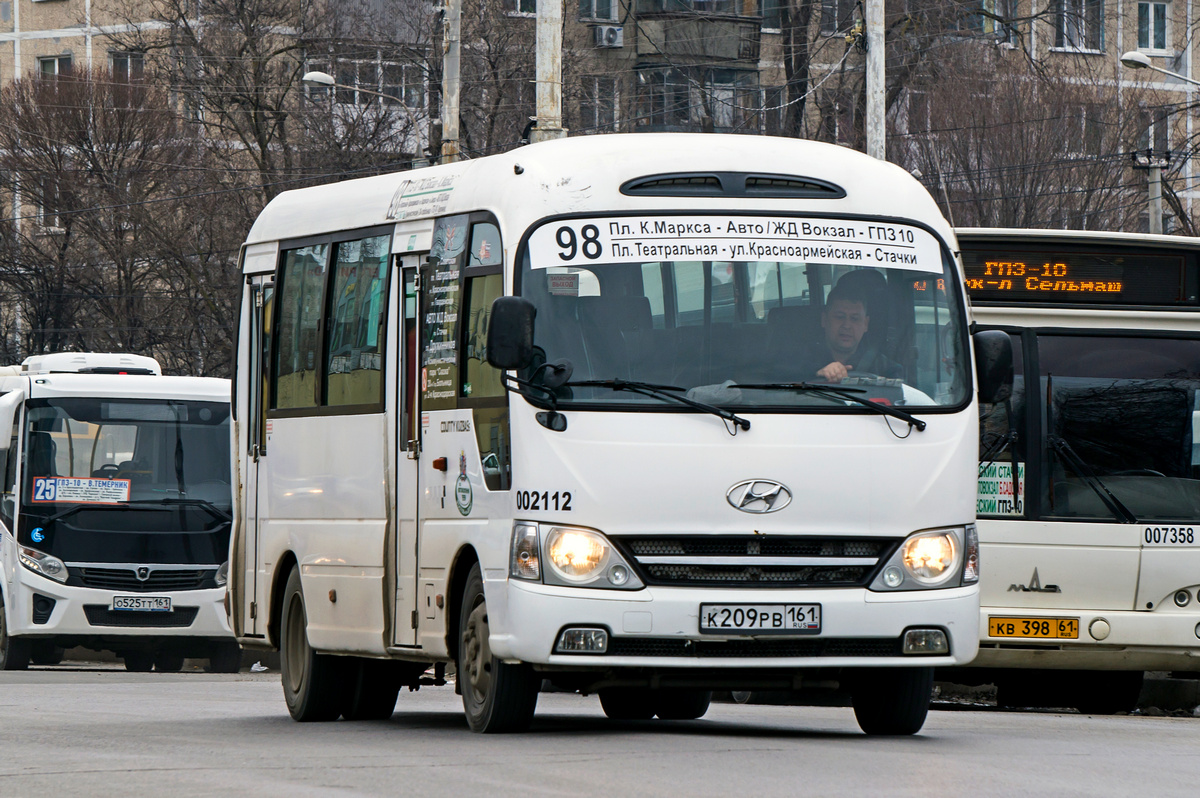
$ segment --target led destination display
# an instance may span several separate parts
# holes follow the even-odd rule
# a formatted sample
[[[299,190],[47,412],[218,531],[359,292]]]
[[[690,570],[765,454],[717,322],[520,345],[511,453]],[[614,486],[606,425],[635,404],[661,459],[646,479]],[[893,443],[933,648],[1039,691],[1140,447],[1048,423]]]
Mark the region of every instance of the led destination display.
[[[1196,304],[1195,288],[1188,283],[1187,255],[1169,252],[1155,253],[1110,251],[1103,253],[1074,251],[1069,247],[1038,249],[1006,249],[989,242],[962,242],[962,257],[968,291],[974,301],[1021,302],[1061,304],[1090,304],[1163,305]]]

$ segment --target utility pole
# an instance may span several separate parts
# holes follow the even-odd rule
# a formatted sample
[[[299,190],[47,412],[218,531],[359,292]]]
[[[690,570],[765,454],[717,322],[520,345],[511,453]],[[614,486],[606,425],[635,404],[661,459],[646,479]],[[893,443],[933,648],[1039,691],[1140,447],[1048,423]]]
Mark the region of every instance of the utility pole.
[[[867,155],[882,160],[886,160],[885,85],[884,0],[865,0],[865,22],[867,46],[866,75],[866,121]]]
[[[460,156],[459,141],[460,54],[461,50],[460,30],[461,26],[461,0],[446,0],[444,12],[443,70],[442,83],[442,131],[441,162],[446,163],[458,161]]]
[[[1151,148],[1144,150],[1139,150],[1132,153],[1133,169],[1148,171],[1148,213],[1149,217],[1148,230],[1149,234],[1162,234],[1162,217],[1161,170],[1169,166],[1170,152]]]
[[[562,125],[562,57],[563,27],[563,0],[537,0],[536,39],[536,123],[530,134],[530,143],[565,137],[567,132]]]

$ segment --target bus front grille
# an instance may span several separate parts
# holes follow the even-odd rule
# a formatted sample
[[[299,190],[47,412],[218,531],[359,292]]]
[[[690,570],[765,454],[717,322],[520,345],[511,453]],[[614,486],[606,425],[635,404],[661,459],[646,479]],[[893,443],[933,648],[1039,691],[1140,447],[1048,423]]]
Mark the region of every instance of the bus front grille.
[[[179,628],[190,627],[198,614],[198,607],[177,607],[170,611],[161,612],[147,611],[115,611],[106,605],[84,605],[83,609],[89,625],[103,627]]]
[[[108,590],[117,590],[135,592],[155,592],[193,590],[217,587],[215,579],[217,572],[216,568],[194,569],[175,569],[151,568],[146,579],[139,579],[135,570],[127,568],[69,567],[68,585]]]
[[[882,559],[893,551],[900,539],[833,537],[766,536],[645,536],[613,537],[614,541],[635,566],[646,583],[652,585],[730,587],[860,587],[869,584]]]
[[[882,638],[822,638],[767,640],[696,640],[673,638],[634,637],[611,637],[606,655],[615,656],[693,658],[821,658],[844,657],[889,657],[901,655],[900,639]]]

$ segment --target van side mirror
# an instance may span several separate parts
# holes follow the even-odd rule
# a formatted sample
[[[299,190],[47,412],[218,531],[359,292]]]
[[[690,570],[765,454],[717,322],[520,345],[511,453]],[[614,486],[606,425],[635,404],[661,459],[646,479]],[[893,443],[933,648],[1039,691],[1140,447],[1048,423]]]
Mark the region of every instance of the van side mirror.
[[[536,308],[532,303],[521,297],[506,297],[498,297],[492,304],[487,336],[487,362],[495,367],[504,370],[519,370],[527,367],[532,363],[534,351],[533,343]]]
[[[1003,401],[1011,396],[1014,376],[1011,339],[1007,333],[999,330],[985,330],[972,334],[977,381],[979,402],[991,404]]]

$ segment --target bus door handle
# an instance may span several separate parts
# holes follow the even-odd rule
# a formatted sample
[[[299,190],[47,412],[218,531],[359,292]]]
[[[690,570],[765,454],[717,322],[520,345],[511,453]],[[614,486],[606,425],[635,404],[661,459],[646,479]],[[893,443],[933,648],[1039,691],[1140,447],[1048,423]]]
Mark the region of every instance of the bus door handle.
[[[448,457],[438,457],[431,462],[434,469],[445,472],[448,471]]]

